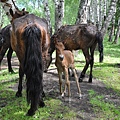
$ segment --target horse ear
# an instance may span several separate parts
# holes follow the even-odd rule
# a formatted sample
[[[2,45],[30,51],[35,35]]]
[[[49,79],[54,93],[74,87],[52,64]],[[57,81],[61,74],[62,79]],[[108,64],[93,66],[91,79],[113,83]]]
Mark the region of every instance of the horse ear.
[[[23,8],[22,11],[25,11],[25,8]]]
[[[22,11],[23,11],[23,15],[30,13],[26,11],[25,12],[25,8],[23,8]]]
[[[10,7],[9,11],[11,16],[13,17],[14,13],[13,15],[13,11]]]

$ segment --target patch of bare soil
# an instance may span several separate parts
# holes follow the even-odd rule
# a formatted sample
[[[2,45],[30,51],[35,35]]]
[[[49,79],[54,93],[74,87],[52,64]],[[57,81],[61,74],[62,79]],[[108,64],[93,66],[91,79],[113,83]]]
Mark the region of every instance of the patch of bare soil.
[[[78,99],[77,89],[75,79],[74,81],[74,77],[70,77],[71,87],[71,94],[72,94],[71,98],[71,102],[69,103],[67,100],[67,95],[64,99],[60,97],[59,92],[59,85],[58,76],[57,72],[56,67],[51,68],[53,69],[49,69],[47,73],[44,73],[44,91],[47,97],[48,96],[53,98],[57,98],[60,99],[63,103],[64,105],[68,106],[73,110],[75,110],[78,115],[76,119],[77,120],[95,120],[97,117],[93,110],[93,106],[90,104],[88,92],[92,89],[93,90],[100,95],[103,95],[106,101],[110,102],[117,106],[120,106],[120,97],[111,89],[106,88],[106,87],[102,82],[97,79],[93,78],[93,83],[88,83],[88,77],[87,75],[82,83],[80,83],[80,84],[82,95],[82,99]],[[12,66],[16,68],[17,67],[18,69],[18,65],[15,57],[14,59],[13,57],[12,62]],[[5,58],[2,63],[2,69],[7,68],[6,65],[6,58]],[[16,90],[17,90],[17,85],[15,85],[13,89]],[[79,77],[80,72],[81,71],[77,71]],[[54,64],[51,65],[54,66]],[[15,63],[14,61],[15,59]]]

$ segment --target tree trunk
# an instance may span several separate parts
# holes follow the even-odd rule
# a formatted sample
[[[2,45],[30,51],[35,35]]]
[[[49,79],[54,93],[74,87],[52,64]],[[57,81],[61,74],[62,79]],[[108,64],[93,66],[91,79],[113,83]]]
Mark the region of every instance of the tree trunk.
[[[76,24],[87,24],[88,17],[87,19],[88,16],[88,13],[90,5],[91,0],[81,0],[79,5],[79,9],[78,14],[76,21]]]
[[[0,5],[0,28],[2,28],[4,21],[3,17],[4,15],[2,7]]]
[[[52,34],[52,29],[50,17],[50,11],[48,5],[48,0],[44,0],[44,8],[46,19],[48,23],[48,29],[51,36]]]
[[[110,8],[109,9],[108,14],[106,18],[102,27],[101,31],[103,34],[103,38],[105,34],[107,30],[107,29],[110,24],[112,18],[115,14],[116,4],[118,0],[111,0]]]
[[[64,0],[53,0],[55,4],[55,31],[61,27],[62,25],[62,20],[64,17]]]
[[[119,43],[118,42],[119,37],[120,33],[120,18],[118,21],[118,25],[117,30],[114,41],[115,44]]]
[[[109,39],[108,41],[111,42],[113,38],[114,34],[114,30],[115,22],[115,16],[113,16],[112,21],[112,25],[110,30]]]

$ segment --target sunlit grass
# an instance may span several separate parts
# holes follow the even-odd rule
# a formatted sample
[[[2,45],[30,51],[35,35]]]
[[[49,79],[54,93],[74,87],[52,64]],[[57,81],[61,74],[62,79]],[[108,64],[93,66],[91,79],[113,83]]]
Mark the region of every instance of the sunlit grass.
[[[112,119],[116,120],[119,120],[120,116],[120,108],[118,105],[117,108],[111,103],[105,102],[104,100],[104,96],[102,95],[98,95],[95,91],[91,90],[89,90],[90,102],[93,106],[94,109],[93,109],[96,115],[97,117],[98,115],[98,119],[96,117],[96,120],[105,120],[107,119],[114,120]]]
[[[57,119],[74,119],[76,117],[76,113],[68,107],[63,104],[60,100],[47,97],[47,95],[44,99],[44,101],[46,106],[43,108],[39,108],[36,112],[36,113],[33,117],[29,117],[25,115],[30,107],[30,106],[27,105],[26,98],[26,93],[24,89],[23,92],[23,96],[19,98],[17,98],[15,97],[16,91],[15,87],[17,87],[18,77],[18,72],[14,74],[9,74],[7,70],[2,70],[0,74],[1,74],[2,77],[0,77],[1,78],[0,81],[1,82],[0,87],[0,120],[34,120],[40,120]]]

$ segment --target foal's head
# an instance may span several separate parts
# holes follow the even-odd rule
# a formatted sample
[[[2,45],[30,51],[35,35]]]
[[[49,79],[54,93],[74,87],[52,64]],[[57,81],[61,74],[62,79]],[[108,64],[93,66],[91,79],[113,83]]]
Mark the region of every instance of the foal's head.
[[[61,61],[62,60],[64,59],[64,55],[63,52],[65,48],[62,42],[58,41],[55,39],[55,43],[56,53],[59,57]]]

